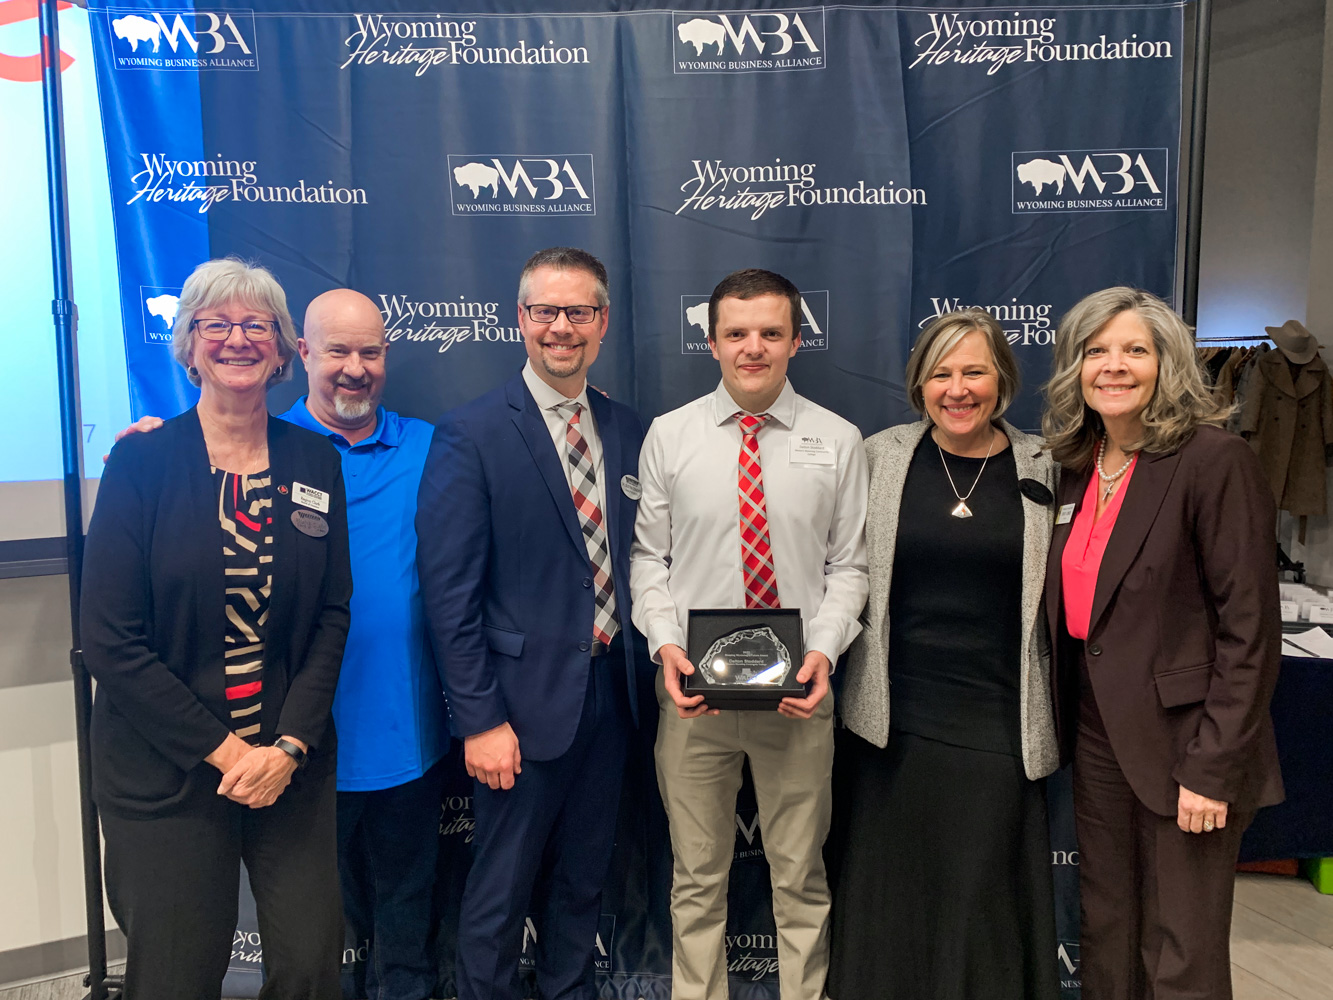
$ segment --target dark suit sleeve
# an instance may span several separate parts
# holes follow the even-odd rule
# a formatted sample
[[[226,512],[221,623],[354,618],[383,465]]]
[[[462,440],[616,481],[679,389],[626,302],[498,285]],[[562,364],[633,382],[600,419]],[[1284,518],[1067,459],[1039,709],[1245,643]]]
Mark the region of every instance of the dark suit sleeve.
[[[482,601],[487,579],[492,529],[490,496],[478,446],[462,421],[447,414],[437,427],[423,471],[417,508],[418,564],[424,612],[442,682],[459,735],[465,737],[484,732],[506,722],[509,716],[488,658],[482,619]]]
[[[323,604],[315,621],[304,661],[296,666],[279,716],[277,731],[280,735],[294,736],[313,747],[317,745],[328,727],[346,639],[350,623],[350,602],[352,587],[345,492],[340,462],[331,446],[324,445],[334,457],[329,472],[335,482],[329,512],[328,554],[322,589]]]
[[[147,491],[156,488],[142,469],[145,464],[162,460],[158,449],[150,451],[143,441],[118,445],[111,454],[102,477],[86,542],[81,588],[80,626],[85,664],[100,688],[147,742],[184,772],[195,767],[223,743],[231,730],[200,702],[184,682],[168,668],[149,644],[147,628],[151,616],[150,541]]]
[[[1255,454],[1241,439],[1228,434],[1217,448],[1202,453],[1192,469],[1195,512],[1194,543],[1206,594],[1217,614],[1214,664],[1200,728],[1171,775],[1179,784],[1196,793],[1226,802],[1234,802],[1249,759],[1259,746],[1280,664],[1281,628],[1274,546],[1276,514],[1273,498]]]

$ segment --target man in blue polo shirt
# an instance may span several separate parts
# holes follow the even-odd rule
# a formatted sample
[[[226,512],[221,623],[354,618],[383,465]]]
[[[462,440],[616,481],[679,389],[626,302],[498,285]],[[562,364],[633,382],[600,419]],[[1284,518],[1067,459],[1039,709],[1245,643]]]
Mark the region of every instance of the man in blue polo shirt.
[[[443,759],[449,743],[445,704],[424,623],[416,563],[415,513],[419,483],[433,432],[432,425],[382,408],[387,345],[381,312],[368,297],[348,289],[336,289],[316,297],[307,308],[299,351],[308,373],[309,391],[282,418],[325,435],[342,453],[354,585],[350,624],[333,710],[339,739],[337,776],[339,858],[347,920],[359,939],[371,938],[366,987],[370,1000],[426,1000],[435,986],[436,960],[431,948],[431,906],[436,867]],[[369,865],[349,864],[355,857],[369,858]]]

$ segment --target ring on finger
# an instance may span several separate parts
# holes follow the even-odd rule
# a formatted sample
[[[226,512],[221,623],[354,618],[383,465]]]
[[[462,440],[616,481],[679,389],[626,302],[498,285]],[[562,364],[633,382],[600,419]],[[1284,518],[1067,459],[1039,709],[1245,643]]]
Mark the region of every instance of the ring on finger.
[[[1212,818],[1205,818],[1203,822],[1203,830],[1206,832],[1210,832],[1214,830],[1215,824]]]

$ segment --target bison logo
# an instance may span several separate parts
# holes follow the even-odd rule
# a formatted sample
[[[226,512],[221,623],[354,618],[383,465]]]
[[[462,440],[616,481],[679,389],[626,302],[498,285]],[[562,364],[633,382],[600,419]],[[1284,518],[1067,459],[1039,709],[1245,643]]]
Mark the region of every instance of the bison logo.
[[[153,20],[135,14],[131,14],[111,21],[115,36],[129,42],[133,51],[137,53],[137,47],[140,42],[152,42],[154,54],[160,51],[161,26]]]
[[[160,318],[169,330],[173,326],[178,309],[179,297],[171,294],[164,294],[147,298],[145,304],[150,315]]]
[[[478,200],[481,189],[490,188],[492,198],[498,197],[499,171],[494,167],[476,162],[470,162],[454,168],[453,173],[454,181],[458,186],[468,188],[472,193],[473,199]]]
[[[688,323],[697,327],[707,335],[708,330],[709,312],[709,303],[705,301],[686,309],[686,318]]]
[[[1038,158],[1017,165],[1017,175],[1020,182],[1029,184],[1033,188],[1035,197],[1041,197],[1044,187],[1049,184],[1055,186],[1057,194],[1063,195],[1063,188],[1066,172],[1063,164],[1050,160]]]
[[[696,56],[701,57],[706,46],[716,44],[718,57],[722,55],[725,33],[723,25],[718,22],[703,18],[695,18],[679,25],[677,31],[680,41],[694,46]]]

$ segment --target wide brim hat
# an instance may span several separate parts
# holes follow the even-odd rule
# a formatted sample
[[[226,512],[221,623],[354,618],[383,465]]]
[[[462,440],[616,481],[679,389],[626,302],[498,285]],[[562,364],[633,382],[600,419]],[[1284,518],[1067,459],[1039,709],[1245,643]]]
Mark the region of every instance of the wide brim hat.
[[[1288,359],[1297,364],[1305,364],[1312,360],[1318,352],[1319,346],[1317,339],[1299,321],[1289,320],[1280,327],[1264,327],[1276,345]]]

